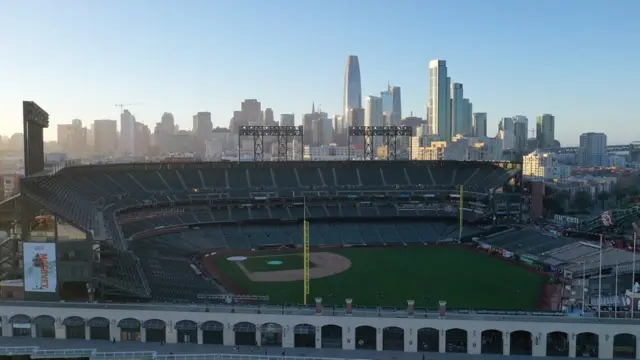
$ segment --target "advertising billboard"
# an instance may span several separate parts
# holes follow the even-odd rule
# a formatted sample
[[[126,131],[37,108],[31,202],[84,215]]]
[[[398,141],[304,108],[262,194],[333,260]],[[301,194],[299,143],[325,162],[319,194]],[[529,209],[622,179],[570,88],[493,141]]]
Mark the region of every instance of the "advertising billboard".
[[[24,292],[43,292],[52,293],[56,292],[57,284],[57,268],[56,247],[56,243],[42,243],[31,242],[23,244],[24,278]]]

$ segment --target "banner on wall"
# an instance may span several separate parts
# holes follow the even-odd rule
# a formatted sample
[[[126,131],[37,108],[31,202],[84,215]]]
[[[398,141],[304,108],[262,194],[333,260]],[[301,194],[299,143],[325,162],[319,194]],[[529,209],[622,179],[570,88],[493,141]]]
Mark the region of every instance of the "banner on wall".
[[[513,253],[506,250],[502,250],[502,255],[503,257],[508,259],[512,258],[514,254]]]
[[[29,242],[23,244],[24,280],[24,292],[43,292],[52,293],[56,292],[57,284],[57,268],[56,247],[56,243],[43,243]]]

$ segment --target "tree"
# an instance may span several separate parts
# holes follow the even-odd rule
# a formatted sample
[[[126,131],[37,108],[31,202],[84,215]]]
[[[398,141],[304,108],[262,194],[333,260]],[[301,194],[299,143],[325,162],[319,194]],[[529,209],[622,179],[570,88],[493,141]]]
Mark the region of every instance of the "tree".
[[[553,196],[545,196],[543,199],[543,207],[545,211],[549,214],[564,214],[562,202],[557,198]]]
[[[566,207],[567,203],[567,202],[570,198],[570,193],[566,191],[562,190],[555,193],[554,197],[557,199],[563,208]]]
[[[610,195],[607,191],[600,191],[602,192],[598,193],[597,198],[601,203],[601,210],[604,211],[606,201],[609,199]]]
[[[592,199],[590,193],[589,193],[585,191],[580,191],[575,194],[572,204],[572,207],[576,208],[576,209],[581,211],[585,211],[591,207],[592,205]]]

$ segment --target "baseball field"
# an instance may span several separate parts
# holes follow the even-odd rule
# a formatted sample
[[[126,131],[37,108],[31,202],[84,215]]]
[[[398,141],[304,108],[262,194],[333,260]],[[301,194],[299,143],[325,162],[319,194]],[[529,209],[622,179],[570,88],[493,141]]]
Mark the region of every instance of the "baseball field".
[[[314,303],[314,297],[322,297],[325,306],[344,305],[344,298],[353,298],[354,306],[373,306],[404,307],[408,299],[415,300],[417,307],[437,307],[438,301],[445,300],[449,308],[458,308],[531,310],[536,308],[545,279],[544,275],[463,246],[431,246],[427,247],[353,248],[321,249],[311,252],[310,287],[309,303]],[[213,260],[224,284],[243,294],[269,295],[270,303],[303,303],[303,259],[301,253],[274,250],[269,252],[237,253],[224,253]]]

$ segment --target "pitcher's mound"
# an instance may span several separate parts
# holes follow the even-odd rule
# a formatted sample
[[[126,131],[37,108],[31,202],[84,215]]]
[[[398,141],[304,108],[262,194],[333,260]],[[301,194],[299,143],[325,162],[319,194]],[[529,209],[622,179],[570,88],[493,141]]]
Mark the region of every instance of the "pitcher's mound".
[[[314,266],[309,271],[309,279],[315,279],[330,276],[342,273],[351,267],[351,261],[344,256],[329,252],[315,252],[310,254],[309,260]],[[250,272],[246,268],[241,261],[236,264],[250,280],[256,282],[283,282],[300,281],[304,280],[303,269],[274,271]]]

